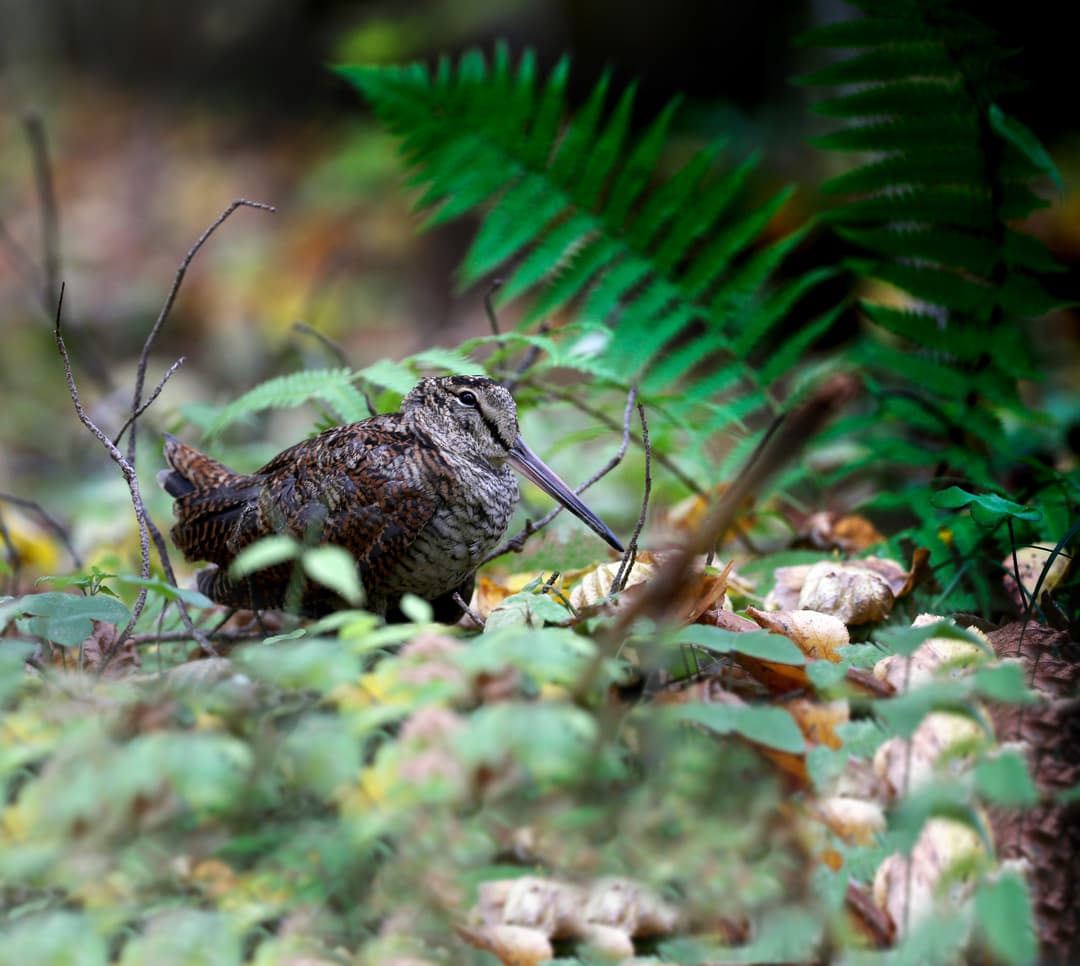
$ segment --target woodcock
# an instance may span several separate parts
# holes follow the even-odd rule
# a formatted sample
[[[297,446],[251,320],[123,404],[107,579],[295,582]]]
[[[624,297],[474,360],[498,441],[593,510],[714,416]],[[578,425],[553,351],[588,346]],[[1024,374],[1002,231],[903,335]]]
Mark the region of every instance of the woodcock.
[[[254,609],[282,609],[297,591],[301,611],[314,616],[346,605],[337,595],[309,581],[290,590],[295,570],[293,562],[274,565],[237,581],[228,576],[229,565],[244,548],[267,535],[286,533],[305,543],[340,545],[355,558],[370,610],[394,619],[401,596],[409,592],[432,602],[437,620],[454,621],[462,614],[453,594],[469,601],[477,568],[503,537],[519,497],[511,465],[581,519],[615,549],[623,550],[615,535],[520,438],[515,402],[505,386],[475,375],[423,379],[403,400],[401,411],[326,430],[285,450],[252,475],[242,475],[168,435],[163,450],[169,468],[158,476],[165,490],[175,498],[172,539],[188,560],[212,563],[197,576],[199,590],[222,605]]]

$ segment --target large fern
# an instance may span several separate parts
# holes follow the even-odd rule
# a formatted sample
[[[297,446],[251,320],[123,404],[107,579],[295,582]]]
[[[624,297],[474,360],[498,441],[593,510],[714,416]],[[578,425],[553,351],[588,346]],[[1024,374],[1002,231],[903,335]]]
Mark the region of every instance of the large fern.
[[[761,376],[746,360],[768,342],[802,294],[828,273],[820,272],[785,287],[769,283],[777,267],[802,236],[797,233],[766,244],[764,230],[790,193],[785,189],[762,204],[747,205],[745,187],[756,165],[752,159],[734,167],[720,165],[716,146],[703,149],[671,177],[661,180],[657,170],[677,102],[670,102],[637,138],[631,135],[634,87],[621,94],[611,111],[604,111],[611,83],[605,75],[575,115],[568,111],[566,91],[569,67],[565,58],[541,81],[532,52],[525,53],[516,67],[502,44],[489,62],[480,52],[467,52],[456,65],[443,58],[436,67],[344,67],[340,72],[364,93],[387,128],[400,137],[416,183],[426,186],[419,202],[435,225],[469,213],[484,216],[460,273],[467,284],[498,271],[506,279],[499,292],[501,303],[531,295],[523,327],[574,306],[572,337],[560,339],[559,361],[620,384],[640,383],[645,395],[666,403],[668,415],[705,432],[772,408],[767,387],[799,350],[831,324],[835,312],[817,320],[774,370]]]
[[[1057,268],[1041,244],[1019,230],[1016,223],[1046,203],[1031,189],[1038,180],[1059,179],[1048,157],[1029,130],[1003,112],[997,100],[1016,86],[1008,71],[1007,56],[986,26],[941,0],[855,0],[863,16],[817,29],[803,39],[809,45],[846,48],[853,53],[803,78],[805,83],[839,88],[839,92],[815,105],[819,113],[846,121],[846,125],[816,142],[827,151],[857,152],[857,166],[826,183],[823,190],[846,199],[828,215],[838,232],[863,253],[849,263],[860,276],[878,283],[874,295],[861,303],[869,334],[855,349],[879,407],[869,415],[837,426],[837,433],[855,432],[868,443],[863,461],[852,461],[839,472],[844,476],[869,463],[901,462],[909,481],[963,482],[979,488],[996,489],[1005,470],[1018,456],[1016,438],[1006,430],[1005,418],[1030,426],[1035,417],[1018,397],[1018,381],[1036,377],[1027,323],[1059,304],[1044,286],[1043,276]],[[925,509],[921,540],[932,540],[936,524],[932,504],[911,491],[900,498]],[[878,503],[896,504],[896,495],[885,493]]]

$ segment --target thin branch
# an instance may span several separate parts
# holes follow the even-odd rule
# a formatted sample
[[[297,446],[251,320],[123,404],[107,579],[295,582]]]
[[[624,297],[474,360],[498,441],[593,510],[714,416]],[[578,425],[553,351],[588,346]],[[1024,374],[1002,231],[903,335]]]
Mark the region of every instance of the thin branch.
[[[608,594],[613,595],[623,590],[636,559],[639,538],[646,521],[652,483],[651,474],[651,462],[652,454],[644,405],[638,402],[637,407],[642,429],[642,439],[645,455],[644,488],[641,511],[636,526]]]
[[[172,285],[155,322],[144,343],[138,362],[135,385],[130,411],[132,415],[127,450],[127,462],[133,466],[135,462],[137,437],[136,426],[139,409],[142,404],[142,395],[150,353],[153,345],[171,310],[187,270],[195,256],[203,245],[234,211],[241,207],[250,207],[274,212],[276,209],[269,205],[244,199],[238,199],[233,201],[203,233],[189,250],[181,262]]]
[[[562,390],[555,388],[550,388],[546,391],[555,397],[571,404],[580,411],[602,423],[610,429],[619,429],[618,424],[605,413],[592,407],[583,401],[580,394],[569,390]],[[656,452],[652,455],[658,464],[662,466],[685,487],[697,496],[705,496],[707,492],[675,464],[672,460],[662,453]],[[633,442],[639,446],[644,445],[635,438]]]
[[[623,431],[623,438],[617,454],[609,460],[607,464],[572,491],[576,494],[580,494],[610,472],[622,461],[629,446],[630,434],[630,422],[634,407],[637,391],[636,387],[630,387],[624,412]],[[520,552],[526,540],[533,534],[547,526],[564,508],[558,505],[536,522],[528,521],[523,529],[507,540],[484,558],[482,565],[508,552]]]
[[[41,519],[49,529],[53,531],[64,546],[76,567],[80,569],[83,565],[83,561],[71,538],[70,534],[65,526],[36,501],[0,491],[0,501],[26,509]]]
[[[193,640],[192,635],[186,631],[173,631],[129,635],[126,639],[135,646],[158,643],[173,643]],[[262,639],[267,636],[265,629],[254,626],[249,628],[234,630],[216,630],[207,635],[210,640],[223,643]],[[216,651],[212,651],[215,656],[219,656]]]
[[[533,367],[544,350],[536,343],[530,345],[514,373],[513,377],[505,381],[506,388],[513,393],[527,371]],[[539,327],[538,335],[546,335],[550,330],[550,324],[545,320]]]
[[[465,601],[460,592],[456,591],[452,594],[452,599],[462,608],[463,616],[466,616],[475,624],[477,628],[482,630],[485,626],[485,620],[480,614],[472,609],[468,602]]]
[[[64,285],[61,283],[54,325],[54,336],[62,361],[71,399],[78,417],[91,434],[104,446],[121,470],[129,489],[139,529],[140,544],[141,576],[148,580],[150,576],[150,540],[147,514],[141,497],[138,479],[133,466],[124,456],[117,447],[90,418],[83,408],[73,374],[71,363],[61,330]],[[131,631],[145,606],[147,591],[144,586],[139,592],[128,624],[122,633],[117,636],[117,641],[104,656],[101,666],[102,671]]]
[[[39,115],[29,114],[22,118],[33,160],[33,168],[40,204],[42,239],[42,305],[49,307],[57,304],[60,268],[58,210],[44,126]]]
[[[342,346],[315,328],[301,321],[295,321],[292,327],[294,331],[312,337],[322,344],[343,367],[349,367],[347,356]]]
[[[158,397],[171,376],[186,362],[186,357],[180,356],[170,367],[145,402],[141,405],[137,411],[130,414],[113,439],[114,444],[118,445],[124,433],[134,422],[140,416],[149,408]]]
[[[499,278],[494,278],[485,294],[484,301],[484,307],[493,335],[497,336],[501,335],[500,327],[495,309],[493,300],[494,296],[503,284],[503,280]]]

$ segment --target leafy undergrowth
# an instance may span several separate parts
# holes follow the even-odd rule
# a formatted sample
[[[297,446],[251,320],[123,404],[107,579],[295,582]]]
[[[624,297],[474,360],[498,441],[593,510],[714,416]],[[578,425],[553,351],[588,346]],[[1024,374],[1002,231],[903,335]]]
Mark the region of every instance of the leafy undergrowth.
[[[1036,957],[1036,925],[1069,895],[1068,868],[1048,869],[1033,839],[1063,813],[1080,777],[1074,749],[1051,749],[1070,721],[1055,699],[1076,689],[1075,642],[1029,618],[983,633],[976,622],[916,615],[928,594],[929,567],[922,551],[904,564],[865,553],[879,536],[864,519],[819,517],[807,522],[810,550],[779,555],[738,554],[736,568],[692,567],[664,622],[625,618],[672,555],[642,552],[621,595],[609,597],[614,563],[560,576],[532,573],[483,579],[473,602],[485,628],[430,625],[423,601],[408,608],[414,623],[387,627],[360,611],[342,612],[313,626],[236,614],[214,639],[229,653],[208,657],[184,636],[167,603],[177,590],[150,580],[149,633],[121,639],[133,579],[96,573],[65,593],[46,591],[2,602],[0,765],[6,802],[0,819],[1,961],[27,963],[465,963],[614,962],[814,961],[887,955],[895,962],[946,962],[980,949],[1000,961],[1021,963]],[[1049,605],[1061,566],[1037,588],[1050,548],[1018,559],[1022,588],[1010,583],[1020,617],[1036,593]],[[221,619],[199,594],[180,592],[204,628]]]

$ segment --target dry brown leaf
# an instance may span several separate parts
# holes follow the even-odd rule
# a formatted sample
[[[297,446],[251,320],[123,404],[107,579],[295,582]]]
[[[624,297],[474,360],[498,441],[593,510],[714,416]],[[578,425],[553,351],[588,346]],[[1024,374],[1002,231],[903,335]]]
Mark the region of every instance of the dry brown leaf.
[[[807,518],[802,527],[803,534],[815,548],[826,550],[836,549],[846,554],[855,554],[886,540],[868,519],[856,514],[839,516],[829,510],[812,514]]]
[[[968,716],[947,712],[930,712],[922,721],[909,740],[894,737],[883,743],[874,754],[874,770],[893,798],[924,786],[943,771],[956,776],[968,770],[973,762],[972,754],[989,740],[981,727]]]
[[[909,859],[896,852],[886,858],[879,867],[874,879],[873,892],[875,903],[889,915],[901,936],[931,913],[947,914],[948,907],[954,907],[965,898],[969,888],[951,888],[946,894],[937,889],[942,877],[961,864],[974,868],[977,864],[973,860],[986,852],[976,832],[968,825],[949,819],[934,817],[926,822]]]
[[[1019,548],[1016,552],[1015,565],[1020,577],[1020,583],[1026,593],[1020,593],[1014,574],[1014,560],[1011,554],[1002,561],[1002,566],[1006,573],[1003,579],[1004,586],[1017,611],[1023,613],[1035,592],[1036,586],[1045,569],[1046,574],[1042,581],[1037,602],[1041,603],[1045,594],[1051,592],[1060,582],[1069,570],[1071,561],[1063,552],[1058,555],[1047,570],[1046,564],[1055,546],[1043,544]]]
[[[846,625],[836,617],[810,610],[779,611],[767,612],[749,606],[746,613],[761,627],[789,638],[809,657],[825,659],[835,663],[842,660],[836,649],[851,643]]]
[[[875,904],[869,891],[855,883],[849,883],[845,897],[845,907],[848,913],[848,918],[858,933],[872,946],[879,949],[891,946],[895,940],[895,925],[885,911]]]
[[[874,677],[888,684],[897,692],[920,686],[932,680],[938,675],[947,673],[954,677],[963,675],[988,658],[989,654],[974,643],[946,638],[931,638],[921,644],[909,657],[890,655],[878,661],[873,668]],[[911,627],[923,627],[946,619],[935,615],[921,614],[913,622]],[[967,631],[987,641],[986,647],[991,647],[984,633],[970,626]]]
[[[613,583],[620,569],[620,561],[614,561],[601,564],[585,573],[581,580],[572,587],[569,597],[571,605],[574,609],[579,611],[587,607],[594,606],[608,597]],[[653,575],[656,567],[653,563],[636,559],[627,576],[624,589],[643,583]]]
[[[554,957],[554,951],[548,938],[537,930],[518,926],[498,924],[479,928],[459,926],[456,930],[461,938],[476,948],[490,952],[505,966],[536,966]]]
[[[827,702],[816,701],[809,698],[801,697],[786,702],[783,706],[793,717],[808,741],[834,749],[840,748],[843,743],[835,731],[836,727],[849,721],[849,707],[846,700],[838,700]]]
[[[881,621],[891,612],[895,598],[887,580],[876,572],[861,565],[824,561],[812,566],[805,576],[798,603],[799,610],[810,610],[832,615],[850,626]]]
[[[819,800],[816,806],[817,813],[826,826],[835,834],[846,841],[857,844],[868,844],[885,831],[886,823],[884,812],[879,803],[846,796],[831,796]]]
[[[99,621],[93,621],[93,633],[83,642],[81,650],[81,668],[87,672],[96,672],[104,666],[103,677],[115,679],[127,676],[140,670],[141,664],[139,653],[133,640],[129,638],[117,647],[118,630],[115,624]],[[113,652],[107,664],[103,664],[109,652]]]
[[[592,957],[615,963],[623,963],[636,952],[631,937],[622,928],[596,923],[587,923],[582,938]]]
[[[767,596],[763,606],[764,610],[773,611],[797,610],[799,606],[799,597],[807,574],[814,565],[808,564],[775,568],[774,575],[774,586]]]

